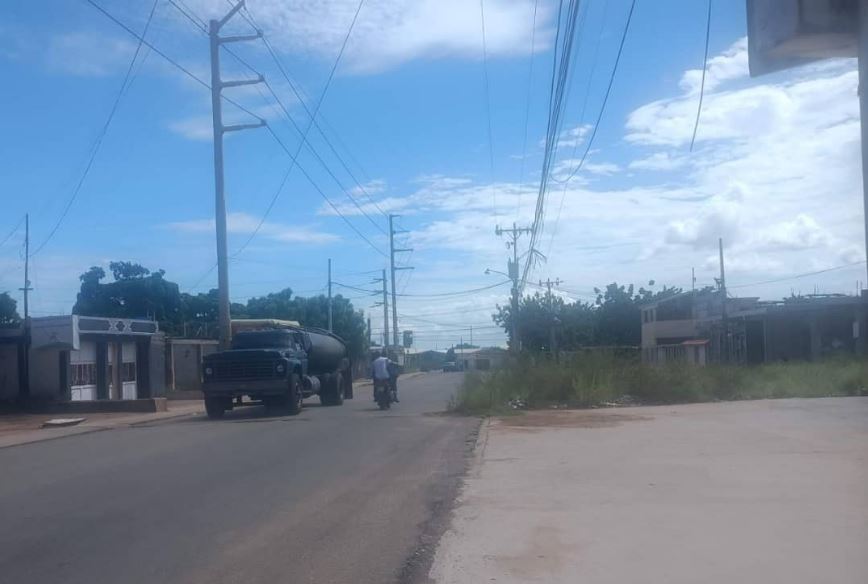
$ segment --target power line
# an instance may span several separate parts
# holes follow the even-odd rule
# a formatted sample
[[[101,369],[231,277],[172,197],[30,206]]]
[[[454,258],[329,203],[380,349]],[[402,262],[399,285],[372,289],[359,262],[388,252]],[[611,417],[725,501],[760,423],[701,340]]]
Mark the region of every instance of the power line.
[[[193,23],[196,27],[201,29],[203,33],[207,34],[207,27],[205,22],[195,14],[195,12],[191,9],[181,0],[167,0],[174,7],[184,16]]]
[[[375,251],[385,257],[389,256],[381,250],[354,225],[339,209],[314,181],[303,167],[296,164],[296,166],[318,193],[344,222],[362,239]],[[293,159],[293,155],[288,148],[270,126],[266,126],[266,128],[272,136],[291,159]]]
[[[521,199],[523,192],[525,167],[528,137],[530,109],[531,104],[535,49],[536,26],[538,6],[538,0],[534,0],[531,42],[531,47],[528,77],[523,139],[522,156],[520,170],[519,190],[517,200],[517,215],[521,216]]]
[[[854,262],[816,271],[808,272],[780,278],[743,284],[737,285],[727,285],[727,289],[743,288],[768,284],[783,282],[821,274],[846,268],[864,264],[867,262],[863,259],[862,261]]]
[[[398,294],[399,297],[437,298],[442,297],[457,296],[461,295],[472,294],[502,286],[511,283],[511,280],[505,280],[498,283],[483,287],[474,289],[459,291],[442,293],[424,294]]]
[[[13,228],[4,238],[0,243],[0,247],[6,244],[6,243],[19,229],[23,223],[25,219],[26,215],[23,215],[16,224]]]
[[[573,171],[562,181],[554,179],[557,182],[569,182],[582,168],[592,147],[606,109],[623,51],[637,0],[632,0],[631,5],[621,38],[614,65],[608,82],[607,87],[600,110],[585,149],[579,163]]]
[[[588,82],[586,86],[579,118],[579,123],[577,127],[580,131],[584,124],[585,116],[591,88],[596,73],[599,50],[602,38],[602,32],[607,19],[609,3],[604,1],[603,6],[603,12],[600,26],[597,31],[597,36],[591,61],[591,66],[589,74]],[[564,184],[559,205],[558,210],[547,250],[547,255],[550,255],[554,239],[556,235],[565,200],[567,190],[569,186],[569,181],[564,181]],[[580,136],[577,135],[573,145],[570,160],[574,160],[577,150]],[[581,52],[581,43],[579,49]]]
[[[79,193],[91,169],[105,137],[118,109],[120,102],[128,87],[134,67],[143,46],[144,40],[153,19],[159,0],[155,0],[148,16],[143,32],[126,72],[121,85],[106,119],[94,143],[88,160],[83,171],[59,217],[46,237],[29,256],[36,256],[55,235],[67,216]],[[87,0],[93,5],[103,10],[91,0]]]
[[[558,12],[558,23],[552,65],[552,77],[550,87],[547,128],[541,176],[531,232],[529,251],[521,280],[520,288],[523,288],[532,265],[537,259],[537,242],[543,227],[546,205],[546,197],[551,166],[553,162],[555,146],[560,132],[560,122],[564,107],[564,89],[568,78],[578,15],[578,0],[570,0],[567,9],[563,34],[563,39],[559,41],[561,34],[561,23],[564,18],[563,4],[562,0]]]
[[[307,148],[358,209],[376,228],[385,233],[384,229],[380,226],[367,214],[326,164],[307,139],[311,127],[311,123],[302,131],[293,119],[277,93],[263,76],[248,62],[227,47],[226,50],[242,64],[263,79],[267,88],[280,107],[284,116],[301,136],[301,140],[294,154],[286,153],[290,156],[291,162],[267,208],[254,230],[243,244],[233,253],[233,257],[237,256],[244,251],[260,231],[281,193],[293,169],[297,164],[297,159],[303,147]],[[360,3],[338,56],[330,72],[329,76],[311,117],[311,122],[313,122],[332,80],[364,0]],[[203,25],[199,25],[197,17],[189,15],[171,0],[169,1],[192,22],[204,32],[207,32]],[[198,279],[193,287],[197,287],[214,270],[215,264]],[[349,223],[325,195],[320,191],[330,205],[343,219]],[[255,29],[259,30],[249,17],[242,15]],[[272,53],[272,57],[277,61],[276,55]],[[270,53],[271,48],[267,45]],[[357,233],[359,232],[351,225]]]
[[[137,33],[93,0],[85,0],[109,19],[169,63],[206,89],[211,90],[211,85],[193,73],[185,67]],[[234,106],[243,112],[263,122],[262,118],[252,111],[236,101],[222,94],[222,100]]]
[[[108,12],[93,0],[85,0],[123,29],[136,38],[143,44],[148,47],[202,86],[210,90],[211,88],[209,84],[178,63],[173,59],[150,43],[122,22]],[[312,179],[300,165],[299,168],[307,180],[341,218],[368,244],[381,255],[388,257],[385,253],[380,250],[351,223]],[[270,125],[264,126],[290,158],[294,160],[292,154]],[[263,122],[262,118],[237,102],[225,96],[220,96],[226,101]],[[213,271],[213,266],[193,285],[197,287],[205,277]]]
[[[487,133],[489,148],[489,157],[491,181],[491,189],[493,208],[493,214],[495,218],[499,216],[497,207],[496,190],[494,186],[494,165],[492,124],[490,96],[490,88],[487,59],[487,48],[485,19],[484,0],[480,0],[481,27],[482,37],[483,67],[484,89],[484,97],[487,120]]]
[[[323,89],[312,112],[309,111],[291,81],[282,63],[263,33],[262,40],[267,50],[277,65],[279,70],[287,81],[310,116],[310,120],[302,134],[301,141],[297,149],[296,157],[292,157],[293,163],[287,171],[282,181],[281,186],[276,192],[254,231],[237,253],[245,249],[261,229],[264,223],[271,212],[295,163],[295,159],[300,152],[307,139],[311,127],[316,125],[315,119],[318,113],[339,64],[341,60],[365,0],[360,0],[355,13],[334,63],[330,71]],[[242,12],[242,17],[257,30],[261,32],[248,9],[246,14]],[[278,101],[284,107],[275,93],[268,84],[267,86]],[[340,160],[342,161],[336,151],[330,144],[326,137],[326,141]],[[364,191],[363,187],[356,181],[362,189]],[[345,164],[343,168],[348,169]]]
[[[582,168],[592,147],[605,111],[620,61],[637,0],[632,0],[627,18],[621,38],[616,58],[600,110],[580,162],[565,180],[567,183]],[[523,285],[527,280],[534,255],[529,253],[522,280]],[[534,220],[534,232],[531,239],[531,250],[535,249],[536,240],[542,227]],[[550,169],[544,167],[544,174],[541,180],[540,198],[544,204],[544,184]],[[545,211],[538,208],[540,222]],[[538,207],[540,202],[538,198]]]
[[[308,151],[313,155],[323,168],[336,183],[363,216],[368,219],[375,228],[385,234],[388,232],[372,218],[363,208],[342,183],[321,157],[307,140],[305,134],[292,118],[282,101],[271,85],[265,80],[265,85],[279,106],[284,116],[290,123],[295,131],[300,134],[302,138],[299,149],[295,151],[297,158],[301,147],[306,146]],[[282,189],[285,179],[284,179],[278,192]],[[289,177],[289,172],[286,172],[285,178]],[[242,246],[242,250],[246,246]]]
[[[706,76],[708,65],[708,58],[710,37],[712,10],[712,0],[708,0],[704,55],[699,96],[699,100],[696,115],[690,146],[690,151],[693,151],[695,141],[699,125],[704,95]]]

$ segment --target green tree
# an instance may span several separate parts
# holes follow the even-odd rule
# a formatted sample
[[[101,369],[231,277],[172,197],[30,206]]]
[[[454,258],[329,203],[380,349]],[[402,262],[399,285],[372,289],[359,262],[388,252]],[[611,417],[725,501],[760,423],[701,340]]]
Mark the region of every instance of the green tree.
[[[252,298],[247,302],[246,311],[249,318],[272,318],[298,321],[302,326],[328,328],[328,298],[324,295],[309,297],[298,297],[293,295],[291,288],[287,288],[279,292],[256,298]],[[350,300],[338,294],[332,300],[333,331],[346,341],[350,355],[354,357],[361,356],[368,349],[364,312],[355,310]]]
[[[597,297],[593,304],[579,301],[571,303],[558,296],[538,293],[521,298],[519,305],[519,326],[522,348],[532,351],[546,351],[550,349],[552,326],[554,328],[557,345],[562,350],[572,350],[585,346],[635,346],[641,343],[641,308],[642,304],[681,293],[681,289],[665,287],[658,291],[653,291],[654,281],[650,281],[647,288],[639,288],[638,292],[633,285],[626,286],[613,283],[602,289],[595,289]],[[498,306],[498,311],[492,317],[510,335],[512,328],[512,306]]]
[[[163,269],[153,272],[142,266],[128,262],[110,262],[110,268],[114,278],[113,282],[103,283],[105,272],[101,267],[92,267],[80,276],[81,286],[72,312],[81,315],[129,318],[151,318],[159,322],[162,329],[173,333],[177,331],[181,316],[181,298],[178,285],[165,279]]]
[[[21,320],[21,319],[17,311],[17,302],[10,296],[8,292],[2,292],[0,295],[0,325],[18,324]]]

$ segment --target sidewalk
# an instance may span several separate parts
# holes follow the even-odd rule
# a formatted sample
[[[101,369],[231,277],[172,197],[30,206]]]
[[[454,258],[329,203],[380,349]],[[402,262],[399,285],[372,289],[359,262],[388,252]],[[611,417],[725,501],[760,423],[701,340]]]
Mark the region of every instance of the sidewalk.
[[[169,400],[168,411],[152,413],[101,413],[79,414],[8,414],[0,415],[0,448],[13,446],[123,427],[162,421],[204,413],[204,403],[198,400],[184,401]],[[42,424],[48,420],[58,418],[85,418],[85,421],[75,426],[54,428],[42,428]]]
[[[496,582],[500,584],[539,582],[551,583],[622,584],[629,582],[665,582],[669,584],[731,584],[735,582],[763,582],[860,584],[868,582],[868,489],[868,398],[803,399],[581,411],[543,411],[491,421],[480,434],[475,459],[447,532],[440,542],[430,575],[437,584]]]

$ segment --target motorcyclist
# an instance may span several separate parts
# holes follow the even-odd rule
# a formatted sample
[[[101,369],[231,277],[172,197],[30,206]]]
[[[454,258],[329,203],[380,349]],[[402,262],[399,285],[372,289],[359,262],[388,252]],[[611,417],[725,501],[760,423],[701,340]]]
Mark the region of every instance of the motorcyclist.
[[[400,373],[400,365],[395,361],[389,359],[387,367],[389,374],[390,389],[392,393],[393,399],[395,402],[399,402],[397,381]]]
[[[390,366],[391,361],[384,354],[376,353],[376,352],[372,354],[371,373],[375,391],[378,384],[383,384],[392,389]]]

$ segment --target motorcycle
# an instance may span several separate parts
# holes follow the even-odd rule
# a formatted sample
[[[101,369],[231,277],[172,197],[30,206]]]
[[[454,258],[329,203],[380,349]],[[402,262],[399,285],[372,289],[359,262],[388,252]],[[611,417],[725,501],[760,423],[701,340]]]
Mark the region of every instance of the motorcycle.
[[[392,403],[396,401],[389,380],[375,380],[374,385],[374,398],[378,406],[382,410],[386,410],[390,409]]]

